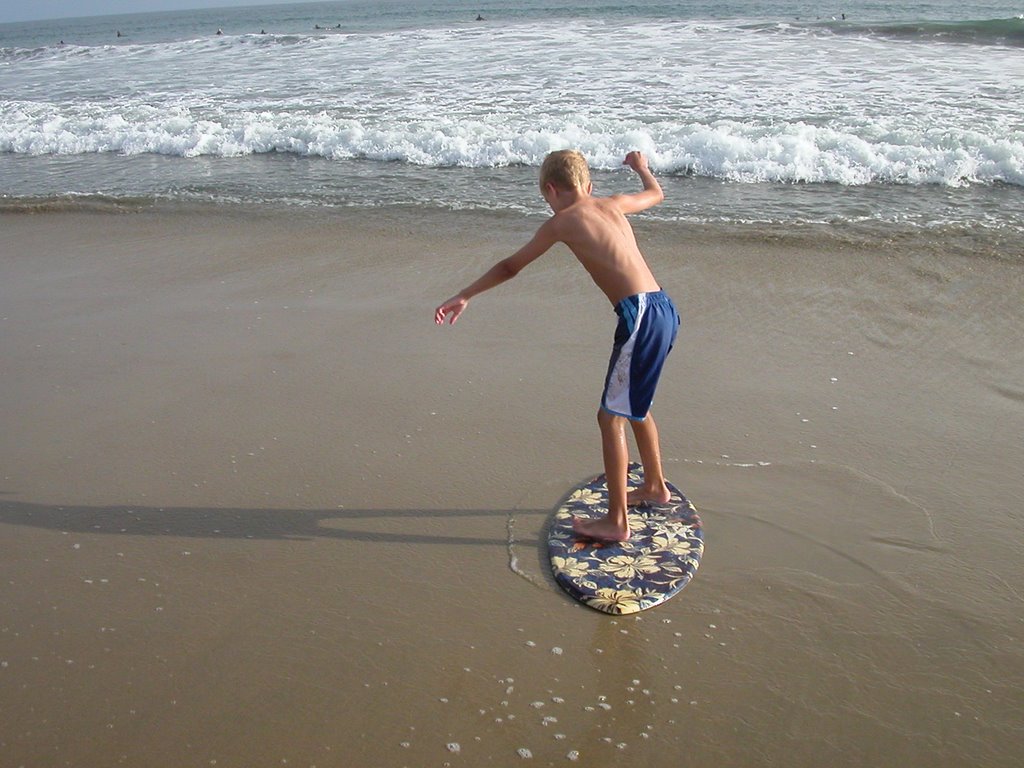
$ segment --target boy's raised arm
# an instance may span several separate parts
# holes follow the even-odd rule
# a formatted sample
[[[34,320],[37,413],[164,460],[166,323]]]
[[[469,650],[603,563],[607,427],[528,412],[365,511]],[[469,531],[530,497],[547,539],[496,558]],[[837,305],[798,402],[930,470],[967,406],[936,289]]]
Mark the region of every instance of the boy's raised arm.
[[[649,168],[646,159],[640,151],[630,151],[622,163],[633,169],[640,177],[644,188],[641,192],[611,196],[623,214],[637,213],[658,204],[664,200],[664,194],[660,185]]]

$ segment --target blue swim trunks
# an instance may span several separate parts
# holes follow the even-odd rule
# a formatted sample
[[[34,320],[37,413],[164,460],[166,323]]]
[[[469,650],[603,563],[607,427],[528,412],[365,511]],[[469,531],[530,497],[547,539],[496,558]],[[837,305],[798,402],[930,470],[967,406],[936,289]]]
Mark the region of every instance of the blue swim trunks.
[[[605,383],[602,406],[607,412],[634,420],[643,420],[649,411],[664,362],[674,343],[680,323],[680,319],[672,300],[662,291],[637,294],[623,299],[614,307],[619,319]]]

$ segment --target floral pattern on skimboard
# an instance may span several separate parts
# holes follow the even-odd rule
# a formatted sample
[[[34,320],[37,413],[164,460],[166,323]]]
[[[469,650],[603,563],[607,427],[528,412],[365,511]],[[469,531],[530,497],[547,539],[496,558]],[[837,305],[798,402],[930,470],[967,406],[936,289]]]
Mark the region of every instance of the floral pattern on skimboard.
[[[576,537],[572,525],[573,516],[594,517],[605,514],[607,507],[607,490],[604,474],[576,489],[563,503],[555,513],[549,529],[548,548],[555,579],[572,597],[597,610],[612,614],[631,614],[659,605],[682,590],[697,571],[703,551],[703,539],[701,523],[693,504],[670,482],[671,499],[665,504],[645,504],[629,509],[630,540],[616,544],[603,544]],[[641,481],[641,467],[631,463],[629,470],[629,486],[638,486]]]

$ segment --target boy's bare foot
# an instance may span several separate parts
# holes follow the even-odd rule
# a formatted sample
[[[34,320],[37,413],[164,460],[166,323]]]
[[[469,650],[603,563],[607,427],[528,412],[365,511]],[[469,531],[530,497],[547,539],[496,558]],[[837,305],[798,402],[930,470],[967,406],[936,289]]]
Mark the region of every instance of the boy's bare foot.
[[[606,517],[596,519],[582,518],[574,515],[573,522],[573,530],[577,536],[602,543],[618,543],[628,540],[630,536],[628,524],[623,528],[617,526]]]
[[[630,490],[627,495],[627,502],[628,506],[637,506],[645,503],[656,504],[664,504],[668,503],[671,497],[671,493],[663,482],[659,487],[651,487],[644,485]]]

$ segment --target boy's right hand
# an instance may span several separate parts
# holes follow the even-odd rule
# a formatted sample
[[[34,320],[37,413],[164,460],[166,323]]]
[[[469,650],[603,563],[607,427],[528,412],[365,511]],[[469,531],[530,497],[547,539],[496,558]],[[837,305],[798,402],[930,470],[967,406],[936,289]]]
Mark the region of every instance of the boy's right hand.
[[[443,325],[447,319],[450,324],[454,324],[470,301],[459,294],[452,297],[440,305],[435,311],[435,323],[438,325]]]

